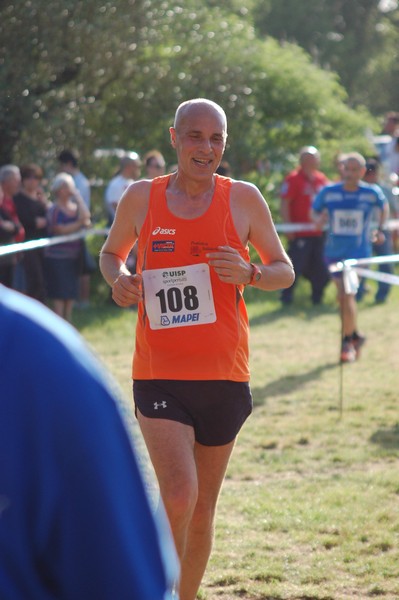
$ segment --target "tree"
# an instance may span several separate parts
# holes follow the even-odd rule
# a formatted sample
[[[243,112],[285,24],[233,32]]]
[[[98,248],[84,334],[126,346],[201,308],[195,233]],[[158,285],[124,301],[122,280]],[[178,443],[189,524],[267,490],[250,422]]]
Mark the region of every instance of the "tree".
[[[119,77],[124,60],[137,49],[137,35],[145,11],[142,0],[119,0],[115,6],[108,2],[101,4],[93,0],[27,0],[2,5],[0,11],[0,86],[3,91],[0,102],[0,130],[2,141],[0,149],[0,163],[9,162],[22,140],[34,149],[38,143],[50,148],[56,146],[66,137],[78,138],[82,146],[92,133],[85,125],[85,117],[110,83]],[[68,128],[73,131],[66,136],[64,131]]]
[[[0,53],[0,85],[7,90],[0,104],[0,127],[5,143],[1,150],[0,162],[31,160],[51,164],[60,148],[66,145],[76,147],[88,158],[97,147],[123,147],[141,152],[158,146],[171,163],[175,159],[169,144],[168,129],[178,102],[190,97],[203,96],[212,98],[226,109],[230,127],[227,155],[237,175],[253,167],[259,157],[266,156],[276,162],[285,160],[303,144],[310,143],[339,148],[347,140],[356,145],[371,121],[365,111],[352,112],[347,105],[345,92],[333,76],[314,65],[307,54],[294,45],[281,44],[270,38],[258,40],[248,12],[245,16],[239,2],[232,1],[226,8],[209,1],[204,6],[193,0],[186,0],[184,6],[175,0],[123,0],[99,4],[95,1],[28,0],[20,6],[16,3],[0,10],[0,21],[4,40]]]
[[[323,68],[337,72],[343,85],[347,91],[350,104],[355,106],[361,104],[368,106],[369,101],[373,108],[378,106],[368,92],[370,72],[374,72],[370,65],[384,63],[394,67],[397,62],[397,49],[399,42],[398,20],[399,16],[398,4],[396,0],[310,0],[301,3],[294,0],[259,0],[253,10],[254,23],[260,35],[270,35],[281,41],[287,41],[299,44],[312,56],[314,62]],[[384,98],[385,108],[391,108],[396,99],[382,84],[380,95]],[[389,69],[385,69],[385,76],[391,81]]]

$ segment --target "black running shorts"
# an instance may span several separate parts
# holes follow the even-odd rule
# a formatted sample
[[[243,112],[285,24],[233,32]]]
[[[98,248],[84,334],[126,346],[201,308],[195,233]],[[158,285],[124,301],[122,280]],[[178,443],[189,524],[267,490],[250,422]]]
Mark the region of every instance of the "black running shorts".
[[[189,380],[150,380],[133,380],[133,393],[136,410],[146,417],[174,420],[193,427],[196,441],[207,446],[218,446],[227,444],[233,441],[252,410],[252,396],[248,382],[239,382],[224,380]]]

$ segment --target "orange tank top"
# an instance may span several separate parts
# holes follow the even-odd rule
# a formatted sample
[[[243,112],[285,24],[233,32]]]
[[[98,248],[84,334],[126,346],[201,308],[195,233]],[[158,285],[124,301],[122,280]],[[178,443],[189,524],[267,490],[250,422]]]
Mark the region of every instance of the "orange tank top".
[[[209,266],[206,254],[222,245],[228,245],[236,249],[245,260],[249,261],[248,247],[243,246],[233,223],[230,206],[231,179],[217,176],[214,194],[210,205],[206,212],[198,218],[184,219],[174,215],[167,206],[166,193],[170,174],[152,180],[148,212],[138,239],[137,272],[143,274],[144,302],[139,303],[135,349],[133,360],[133,379],[223,380],[249,381],[248,318],[243,296],[243,287],[221,282],[213,268]]]

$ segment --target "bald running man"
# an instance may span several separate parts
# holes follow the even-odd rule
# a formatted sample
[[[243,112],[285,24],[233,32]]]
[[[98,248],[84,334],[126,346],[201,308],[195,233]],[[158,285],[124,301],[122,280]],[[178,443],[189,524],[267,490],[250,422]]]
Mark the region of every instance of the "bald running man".
[[[168,175],[133,183],[124,194],[118,206],[115,219],[101,253],[100,264],[103,276],[111,287],[114,300],[121,307],[139,304],[133,365],[133,389],[137,417],[156,473],[173,534],[182,569],[179,592],[181,600],[195,600],[211,552],[216,504],[237,434],[253,408],[249,384],[248,345],[249,326],[243,295],[246,284],[268,291],[289,287],[295,281],[292,265],[276,233],[268,206],[258,189],[253,184],[215,175],[224,153],[227,137],[227,122],[224,110],[212,101],[200,98],[186,101],[178,107],[169,136],[177,157],[177,171]],[[125,263],[131,248],[138,238],[137,274],[131,275]],[[261,264],[250,264],[248,242],[256,247]]]

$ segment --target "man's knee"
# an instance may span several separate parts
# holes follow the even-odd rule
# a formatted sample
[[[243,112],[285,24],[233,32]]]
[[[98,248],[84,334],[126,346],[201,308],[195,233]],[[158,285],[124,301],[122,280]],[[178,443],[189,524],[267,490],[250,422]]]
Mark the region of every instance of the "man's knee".
[[[186,516],[191,517],[195,508],[198,496],[198,490],[196,484],[188,480],[184,482],[176,479],[172,482],[169,482],[166,488],[161,489],[161,493],[164,504],[170,520],[172,521],[175,519],[180,520]]]

